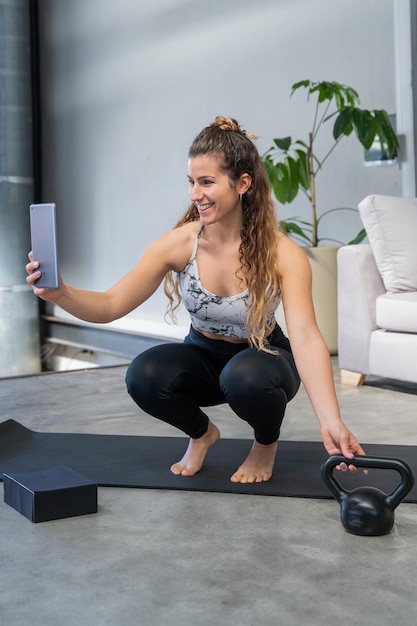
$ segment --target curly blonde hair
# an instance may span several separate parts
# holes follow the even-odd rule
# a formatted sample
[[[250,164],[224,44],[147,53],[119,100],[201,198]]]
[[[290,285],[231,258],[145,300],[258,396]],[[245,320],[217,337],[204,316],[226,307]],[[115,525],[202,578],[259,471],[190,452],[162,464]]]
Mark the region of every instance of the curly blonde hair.
[[[280,288],[276,257],[276,249],[278,225],[271,196],[270,184],[264,169],[259,153],[252,140],[257,136],[246,133],[235,119],[217,116],[211,124],[200,132],[194,140],[189,150],[189,158],[204,155],[214,155],[218,157],[220,169],[226,173],[232,182],[237,182],[244,173],[249,174],[252,180],[250,187],[242,197],[242,214],[243,218],[239,251],[240,272],[245,276],[248,292],[248,308],[246,324],[250,331],[249,343],[257,349],[269,352],[265,336],[268,330],[267,324],[273,307],[273,303]],[[175,311],[181,303],[177,273],[169,272],[164,279],[164,290],[169,300],[167,312],[175,319]],[[176,228],[190,222],[199,220],[198,210],[192,203],[174,227]]]

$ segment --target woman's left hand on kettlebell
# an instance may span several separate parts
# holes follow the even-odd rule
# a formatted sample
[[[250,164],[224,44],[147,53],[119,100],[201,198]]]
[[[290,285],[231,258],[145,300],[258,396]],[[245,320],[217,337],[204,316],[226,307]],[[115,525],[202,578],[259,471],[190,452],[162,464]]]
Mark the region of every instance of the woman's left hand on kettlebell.
[[[334,455],[341,454],[347,459],[352,459],[352,464],[342,463],[336,468],[344,472],[348,471],[352,472],[356,472],[357,468],[354,464],[354,459],[356,455],[365,455],[365,452],[354,435],[346,427],[342,422],[330,427],[322,427],[321,432],[324,445],[329,455]],[[365,473],[369,472],[365,467],[364,472]]]

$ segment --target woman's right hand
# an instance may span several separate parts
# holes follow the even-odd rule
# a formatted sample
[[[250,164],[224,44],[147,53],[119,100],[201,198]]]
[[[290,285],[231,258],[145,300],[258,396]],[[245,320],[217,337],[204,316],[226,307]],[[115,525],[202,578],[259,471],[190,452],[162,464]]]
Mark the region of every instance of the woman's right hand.
[[[28,275],[26,279],[27,284],[31,286],[35,295],[46,301],[56,302],[60,295],[60,289],[62,285],[62,279],[59,275],[59,289],[50,289],[38,287],[36,286],[36,282],[40,277],[42,273],[40,267],[40,262],[33,260],[33,256],[32,251],[28,254],[29,262],[25,268]]]

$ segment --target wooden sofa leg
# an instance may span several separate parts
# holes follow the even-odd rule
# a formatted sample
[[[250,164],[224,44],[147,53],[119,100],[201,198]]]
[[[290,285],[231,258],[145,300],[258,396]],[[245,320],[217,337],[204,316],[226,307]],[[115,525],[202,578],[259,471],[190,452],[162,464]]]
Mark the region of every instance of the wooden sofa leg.
[[[340,371],[341,379],[341,383],[345,385],[356,386],[358,387],[362,385],[365,379],[365,374],[360,373],[341,369]]]

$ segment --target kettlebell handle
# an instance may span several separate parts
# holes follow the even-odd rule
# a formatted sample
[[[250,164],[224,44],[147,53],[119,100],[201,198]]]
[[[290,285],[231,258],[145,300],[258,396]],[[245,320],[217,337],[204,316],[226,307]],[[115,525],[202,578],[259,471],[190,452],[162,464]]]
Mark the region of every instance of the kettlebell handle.
[[[400,459],[383,457],[367,456],[357,456],[353,459],[349,459],[341,455],[331,455],[323,462],[321,470],[321,474],[324,481],[336,499],[339,500],[341,491],[346,493],[334,476],[333,471],[334,467],[343,463],[371,469],[376,468],[394,470],[398,472],[401,476],[401,481],[391,494],[387,495],[387,504],[393,509],[397,507],[412,488],[414,484],[414,475],[409,465]]]

